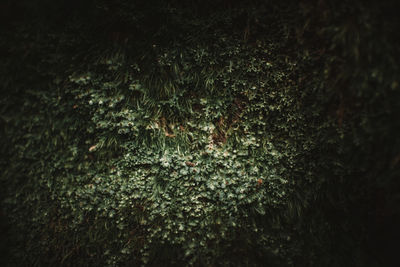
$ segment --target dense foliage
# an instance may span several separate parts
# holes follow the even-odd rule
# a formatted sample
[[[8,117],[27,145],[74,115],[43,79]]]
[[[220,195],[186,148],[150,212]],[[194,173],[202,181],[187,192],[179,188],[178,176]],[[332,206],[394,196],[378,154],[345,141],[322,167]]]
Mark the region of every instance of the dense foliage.
[[[355,2],[333,6],[331,1],[307,2],[285,1],[265,3],[254,1],[240,5],[230,1],[214,1],[210,4],[173,1],[169,3],[95,0],[76,4],[78,8],[69,10],[71,3],[44,1],[40,7],[29,3],[3,5],[8,12],[3,25],[1,79],[1,172],[2,230],[7,237],[3,246],[4,264],[11,266],[171,266],[390,266],[392,253],[386,230],[395,235],[393,224],[399,220],[399,177],[400,164],[398,131],[400,127],[399,69],[395,14],[388,14],[384,21],[381,14],[392,9],[393,5]]]

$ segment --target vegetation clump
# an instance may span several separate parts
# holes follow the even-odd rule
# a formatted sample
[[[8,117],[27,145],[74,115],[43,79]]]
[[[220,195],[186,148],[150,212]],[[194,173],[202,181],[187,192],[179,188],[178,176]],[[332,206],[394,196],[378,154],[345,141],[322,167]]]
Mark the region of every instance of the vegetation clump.
[[[188,266],[382,266],[391,266],[390,240],[381,240],[388,222],[399,220],[398,200],[399,148],[397,134],[400,127],[397,117],[400,110],[396,37],[397,21],[389,15],[383,23],[380,13],[391,9],[391,4],[346,2],[333,8],[331,1],[319,1],[319,5],[284,1],[279,3],[252,1],[241,5],[228,1],[215,1],[207,7],[195,1],[141,4],[120,0],[112,4],[104,0],[94,0],[70,12],[61,4],[44,1],[42,7],[33,7],[26,1],[19,6],[5,5],[9,10],[28,15],[9,20],[0,45],[6,53],[0,65],[3,74],[0,104],[1,159],[0,166],[3,230],[7,235],[3,264],[25,266]]]

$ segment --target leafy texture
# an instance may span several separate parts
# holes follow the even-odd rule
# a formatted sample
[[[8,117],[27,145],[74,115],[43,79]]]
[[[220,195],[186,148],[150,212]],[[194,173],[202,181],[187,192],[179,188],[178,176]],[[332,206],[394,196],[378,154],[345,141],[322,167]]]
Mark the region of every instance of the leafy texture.
[[[394,60],[399,54],[392,35],[398,24],[390,18],[382,26],[379,13],[391,7],[378,4],[344,4],[332,10],[330,1],[319,1],[319,5],[286,3],[246,3],[241,6],[227,1],[217,1],[207,7],[197,3],[135,4],[126,1],[92,1],[73,12],[58,4],[44,3],[45,11],[38,7],[32,9],[33,14],[57,12],[58,16],[36,17],[31,24],[11,22],[1,45],[7,52],[1,64],[3,90],[1,100],[1,196],[4,222],[9,239],[6,264],[37,266],[188,266],[358,266],[390,264],[390,253],[382,252],[377,244],[390,244],[379,239],[382,224],[397,220],[399,160],[398,123],[399,106],[398,65]],[[24,14],[30,5],[26,3],[19,8],[6,7]]]

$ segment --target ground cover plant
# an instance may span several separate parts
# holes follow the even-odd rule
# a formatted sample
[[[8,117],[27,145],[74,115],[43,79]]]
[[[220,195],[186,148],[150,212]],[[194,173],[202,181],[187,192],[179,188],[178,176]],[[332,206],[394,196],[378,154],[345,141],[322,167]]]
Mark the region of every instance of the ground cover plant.
[[[2,7],[0,128],[1,136],[1,230],[4,237],[1,248],[3,266],[383,266],[394,266],[396,225],[399,220],[399,72],[398,22],[393,3],[313,1],[254,1],[239,3],[232,1],[147,2],[94,0],[85,2],[74,1],[6,2]]]

